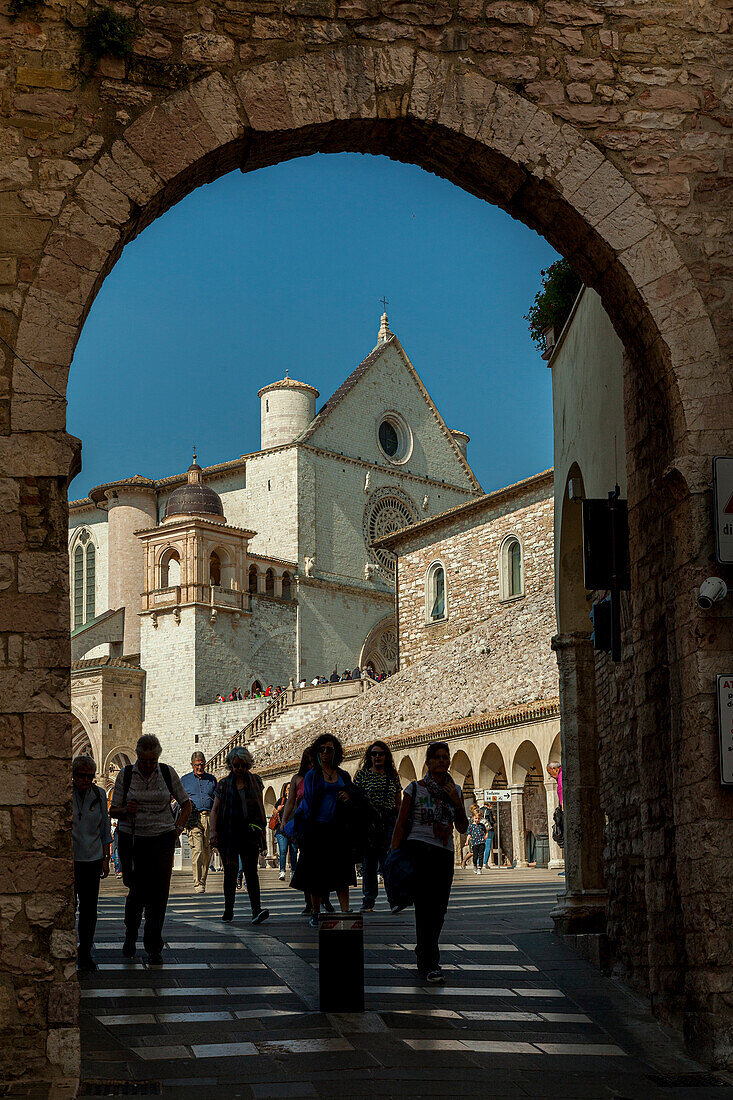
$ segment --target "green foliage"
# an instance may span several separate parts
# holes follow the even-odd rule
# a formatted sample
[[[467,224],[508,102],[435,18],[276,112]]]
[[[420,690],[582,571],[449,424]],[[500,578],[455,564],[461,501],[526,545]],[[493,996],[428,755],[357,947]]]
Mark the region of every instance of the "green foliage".
[[[112,9],[104,7],[92,12],[83,33],[82,54],[97,60],[104,55],[121,58],[131,55],[133,43],[138,33],[136,23],[129,17],[115,13]]]
[[[573,304],[582,285],[582,281],[573,270],[568,261],[562,258],[541,272],[542,286],[536,295],[533,303],[525,317],[529,324],[530,335],[540,351],[545,351],[544,331],[553,326],[556,337],[565,323],[571,311]]]
[[[36,10],[39,6],[40,0],[10,0],[9,9],[11,17],[15,17],[28,14]]]

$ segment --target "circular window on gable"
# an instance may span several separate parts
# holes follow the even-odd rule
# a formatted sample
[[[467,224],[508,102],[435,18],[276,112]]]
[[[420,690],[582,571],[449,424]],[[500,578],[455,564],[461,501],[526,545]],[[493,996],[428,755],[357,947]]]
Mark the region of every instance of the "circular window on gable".
[[[392,463],[402,463],[408,460],[412,452],[413,441],[410,429],[403,417],[397,412],[391,411],[383,415],[378,424],[377,434],[379,447],[383,455]]]

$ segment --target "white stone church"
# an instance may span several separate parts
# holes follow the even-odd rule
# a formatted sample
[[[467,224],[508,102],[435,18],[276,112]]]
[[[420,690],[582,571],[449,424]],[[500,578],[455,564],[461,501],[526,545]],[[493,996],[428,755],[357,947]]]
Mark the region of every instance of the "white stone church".
[[[158,735],[173,766],[185,764],[196,743],[209,750],[210,715],[218,694],[311,679],[356,666],[391,672],[396,662],[394,558],[370,546],[374,539],[463,502],[482,491],[466,457],[467,435],[446,425],[384,314],[375,347],[317,413],[317,389],[287,376],[261,388],[261,450],[203,470],[195,460],[186,473],[157,481],[138,475],[96,487],[87,498],[70,504],[70,544],[74,738],[76,751],[90,747],[104,776],[128,758],[141,727]],[[244,723],[262,704],[239,704]]]

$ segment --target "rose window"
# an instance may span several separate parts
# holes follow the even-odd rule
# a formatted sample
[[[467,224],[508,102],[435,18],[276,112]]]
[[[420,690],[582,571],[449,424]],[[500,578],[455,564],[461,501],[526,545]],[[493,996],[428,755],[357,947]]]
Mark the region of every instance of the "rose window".
[[[371,557],[393,577],[395,566],[395,559],[393,553],[380,548],[373,548],[372,543],[376,540],[400,530],[414,522],[418,517],[417,509],[408,496],[397,490],[389,489],[375,493],[365,511],[364,524],[364,534]]]

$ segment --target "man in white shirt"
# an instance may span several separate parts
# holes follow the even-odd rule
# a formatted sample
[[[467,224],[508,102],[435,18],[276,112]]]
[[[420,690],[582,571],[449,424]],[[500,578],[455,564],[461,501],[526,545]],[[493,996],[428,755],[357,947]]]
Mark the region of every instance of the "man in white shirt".
[[[120,770],[115,783],[110,814],[118,819],[118,845],[124,883],[128,888],[125,910],[126,937],[121,952],[127,958],[134,958],[141,919],[145,912],[144,945],[150,965],[162,965],[162,931],[168,898],[176,841],[185,827],[191,808],[189,797],[175,771],[167,765],[158,763],[162,747],[157,737],[143,734],[136,746],[136,763]],[[171,804],[172,797],[182,809],[176,822]]]
[[[80,972],[98,970],[91,953],[96,925],[100,879],[108,876],[111,835],[105,791],[95,785],[96,764],[89,755],[81,755],[72,762],[73,791],[72,796],[72,842],[74,865],[74,888],[78,909],[78,943],[77,966]]]

